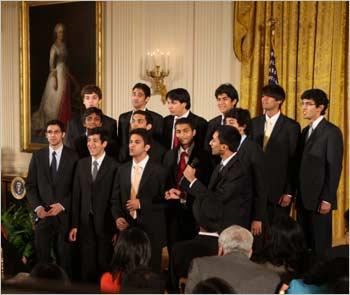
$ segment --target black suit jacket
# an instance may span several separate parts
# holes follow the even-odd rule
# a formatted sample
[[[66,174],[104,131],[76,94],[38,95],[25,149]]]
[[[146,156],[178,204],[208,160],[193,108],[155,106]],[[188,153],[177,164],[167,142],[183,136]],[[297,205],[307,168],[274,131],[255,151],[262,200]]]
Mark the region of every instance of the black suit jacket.
[[[166,152],[166,150],[163,145],[154,140],[153,139],[150,150],[148,152],[149,155],[151,160],[159,164],[162,164],[163,158]],[[131,161],[131,158],[129,154],[129,145],[128,143],[121,147],[118,158],[119,163],[125,163]]]
[[[343,144],[342,134],[339,128],[323,118],[306,142],[309,126],[303,129],[301,140],[301,145],[300,152],[301,158],[299,174],[299,180],[298,193],[305,208],[309,210],[317,211],[320,200],[329,201],[332,205],[332,209],[337,209],[337,199],[336,195],[342,168]]]
[[[129,134],[130,122],[133,111],[128,111],[130,112],[122,113],[119,117],[118,124],[118,133],[119,139],[122,145],[128,144],[129,140]],[[163,117],[159,114],[150,110],[146,109],[146,110],[152,117],[153,121],[152,128],[152,132],[154,139],[160,141],[162,136],[163,130]]]
[[[195,143],[199,145],[200,146],[204,146],[205,137],[207,130],[208,125],[207,121],[203,118],[196,115],[191,112],[189,112],[188,118],[192,121],[196,130],[195,141]],[[174,116],[172,115],[168,115],[168,116],[164,118],[164,122],[163,139],[162,141],[164,145],[167,149],[171,149],[172,137],[173,128],[174,120]]]
[[[105,156],[94,182],[92,180],[91,157],[81,159],[78,163],[75,175],[73,193],[73,202],[72,227],[77,227],[79,232],[83,232],[91,230],[89,227],[89,221],[91,208],[93,212],[93,220],[97,237],[103,238],[105,239],[111,236],[112,233],[115,229],[115,225],[112,218],[110,209],[111,205],[111,198],[114,178],[117,170],[117,164],[113,159],[106,155]]]
[[[219,172],[219,164],[214,170],[210,180],[208,188],[198,180],[194,182],[191,188],[189,186],[189,182],[186,180],[182,182],[183,189],[197,197],[206,197],[209,195],[219,200],[223,203],[224,209],[223,216],[221,222],[221,230],[222,230],[234,224],[242,226],[246,228],[250,228],[252,203],[253,196],[251,178],[240,158],[236,155],[228,162],[221,172]]]
[[[79,136],[85,134],[85,129],[83,125],[83,120],[82,115],[78,115],[74,117],[68,122],[67,129],[65,139],[65,143],[68,147],[73,148],[74,146],[74,139]],[[105,115],[102,115],[102,127],[107,131],[108,137],[115,141],[116,142],[118,142],[117,129],[117,124],[116,120],[112,118]]]
[[[137,196],[140,201],[140,208],[137,212],[137,217],[134,221],[126,207],[126,203],[130,198],[132,161],[131,161],[120,166],[115,178],[112,196],[112,206],[111,208],[114,221],[121,217],[125,218],[129,225],[136,225],[145,231],[149,236],[151,240],[154,239],[163,244],[165,240],[165,226],[164,203],[165,181],[166,174],[163,167],[149,159],[146,165],[142,175]]]
[[[54,203],[59,203],[66,209],[58,215],[58,218],[68,226],[68,218],[71,211],[72,188],[73,186],[74,173],[78,157],[74,151],[64,146],[62,152],[57,174],[55,180],[52,179],[49,166],[49,146],[33,153],[29,167],[28,176],[26,182],[27,195],[31,206],[33,210],[39,206],[45,207]]]
[[[211,149],[209,143],[211,141],[212,137],[213,134],[218,127],[221,126],[222,119],[222,115],[220,115],[212,119],[208,122],[208,127],[205,139],[205,149],[209,151],[211,151]]]
[[[253,186],[253,207],[252,218],[253,220],[264,221],[266,217],[267,191],[265,178],[264,167],[264,154],[262,149],[254,142],[248,138],[245,138],[238,150],[237,155],[242,161],[250,175]]]
[[[264,153],[265,157],[265,167],[266,181],[268,192],[268,201],[273,204],[277,204],[282,194],[288,194],[295,196],[296,191],[297,173],[297,148],[300,135],[300,124],[282,114],[281,113],[274,127]],[[253,119],[252,122],[251,137],[262,149],[263,145],[265,120],[265,115],[262,115]]]

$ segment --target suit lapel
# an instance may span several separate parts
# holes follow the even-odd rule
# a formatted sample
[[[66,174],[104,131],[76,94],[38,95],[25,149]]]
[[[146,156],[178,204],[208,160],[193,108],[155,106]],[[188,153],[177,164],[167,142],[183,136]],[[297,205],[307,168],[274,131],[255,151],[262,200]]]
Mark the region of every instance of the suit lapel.
[[[57,178],[55,179],[59,179],[63,174],[63,172],[65,168],[66,164],[68,160],[68,158],[67,151],[65,147],[63,147],[63,148],[60,160],[58,169],[57,174]]]
[[[259,118],[258,117],[257,132],[257,136],[256,136],[258,143],[262,148],[263,146],[264,135],[265,119],[265,115],[264,115]]]
[[[109,157],[106,155],[101,164],[101,166],[98,170],[97,177],[96,175],[95,183],[96,183],[101,179],[103,178],[104,174],[108,171],[109,165]],[[90,164],[91,166],[91,161]]]
[[[45,148],[42,159],[45,167],[45,172],[47,176],[48,181],[49,179],[50,184],[52,184],[52,178],[50,170],[50,157],[49,153],[50,153],[48,146],[47,148]]]
[[[126,171],[123,171],[122,176],[122,181],[121,185],[124,189],[122,190],[125,190],[125,194],[127,198],[125,199],[129,199],[130,198],[131,184],[131,177],[132,161],[130,161],[126,167],[123,169]]]
[[[148,178],[151,174],[152,170],[152,165],[150,161],[152,161],[149,159],[142,174],[142,175],[139,187],[138,192],[140,192],[145,184]]]
[[[313,145],[318,136],[318,134],[321,134],[323,129],[325,128],[327,122],[325,119],[321,119],[323,120],[318,124],[316,128],[312,133],[309,139],[307,139],[307,137],[310,126],[306,127],[304,138],[305,145],[305,149],[310,149]]]

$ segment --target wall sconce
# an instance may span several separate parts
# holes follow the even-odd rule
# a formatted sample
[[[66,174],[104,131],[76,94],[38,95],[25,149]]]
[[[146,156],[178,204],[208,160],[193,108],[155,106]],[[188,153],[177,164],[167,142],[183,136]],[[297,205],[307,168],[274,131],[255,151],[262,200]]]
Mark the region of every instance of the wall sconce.
[[[146,60],[146,73],[148,77],[152,78],[152,84],[153,94],[160,94],[164,105],[166,101],[166,97],[167,89],[163,79],[169,75],[169,64],[170,54],[169,52],[165,54],[158,49],[151,53],[147,53]]]

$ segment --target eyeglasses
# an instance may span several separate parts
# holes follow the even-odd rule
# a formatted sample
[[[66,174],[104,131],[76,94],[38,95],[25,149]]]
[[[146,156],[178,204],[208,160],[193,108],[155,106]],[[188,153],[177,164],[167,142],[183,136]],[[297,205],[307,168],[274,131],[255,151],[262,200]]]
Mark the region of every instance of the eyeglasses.
[[[306,107],[317,105],[315,103],[307,102],[301,102],[301,106],[308,106]]]

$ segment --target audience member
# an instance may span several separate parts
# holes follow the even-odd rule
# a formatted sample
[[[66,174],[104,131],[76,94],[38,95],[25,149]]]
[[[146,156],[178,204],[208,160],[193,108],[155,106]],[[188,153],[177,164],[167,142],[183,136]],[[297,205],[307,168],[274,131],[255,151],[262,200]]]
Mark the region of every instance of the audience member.
[[[100,281],[100,290],[104,293],[119,293],[123,278],[135,270],[136,267],[141,266],[148,266],[151,258],[151,245],[147,234],[138,228],[128,228],[127,230],[121,231],[116,244],[110,268],[112,270],[103,274]]]
[[[66,273],[61,267],[56,264],[50,263],[37,263],[33,268],[30,273],[31,278],[47,280],[55,280],[60,281],[60,283],[66,284],[70,282],[70,281],[67,274]]]
[[[199,282],[194,288],[192,292],[194,294],[236,294],[236,293],[232,287],[224,280],[220,278],[214,277],[213,278],[209,278],[205,280]]]
[[[275,292],[280,281],[278,275],[272,271],[267,269],[260,265],[249,260],[252,253],[253,236],[248,230],[237,225],[233,225],[224,230],[219,237],[219,249],[218,256],[195,258],[192,263],[185,289],[186,293],[191,293],[196,285],[201,281],[211,277],[217,277],[226,280],[235,291],[240,294],[255,293],[268,293],[270,294]]]

